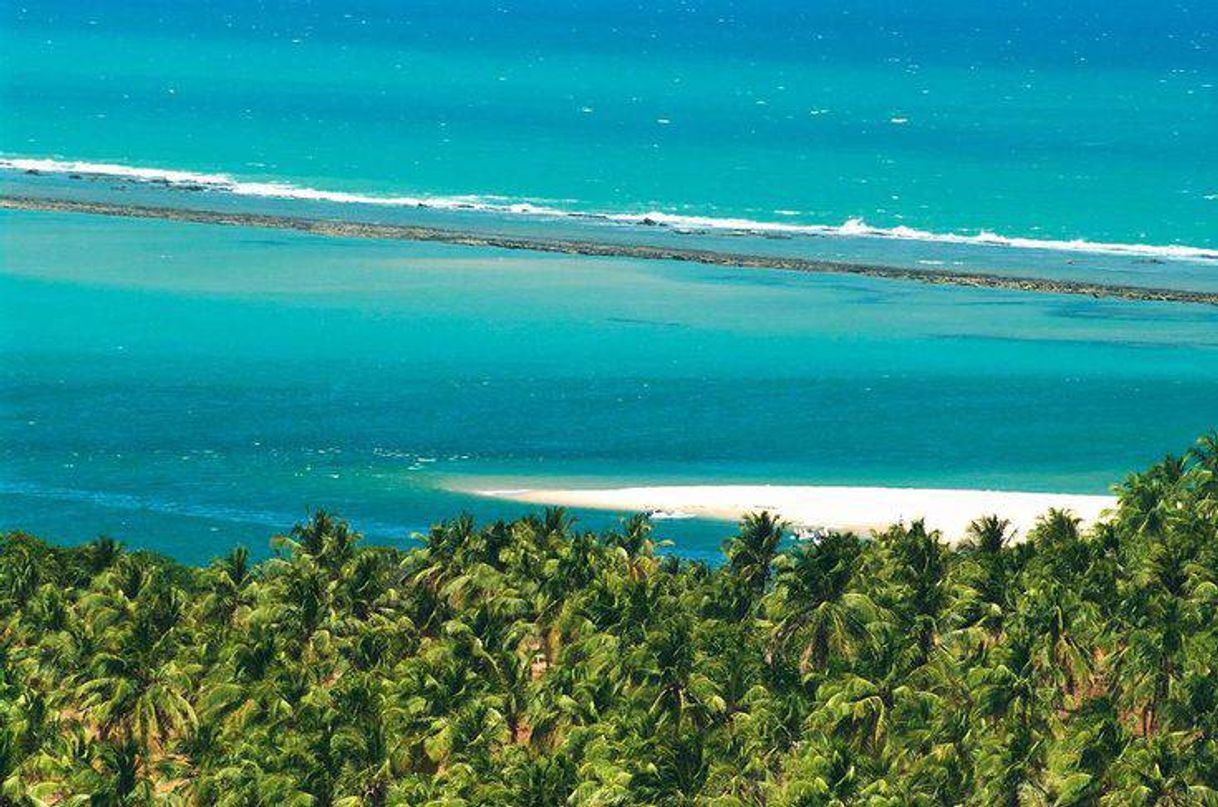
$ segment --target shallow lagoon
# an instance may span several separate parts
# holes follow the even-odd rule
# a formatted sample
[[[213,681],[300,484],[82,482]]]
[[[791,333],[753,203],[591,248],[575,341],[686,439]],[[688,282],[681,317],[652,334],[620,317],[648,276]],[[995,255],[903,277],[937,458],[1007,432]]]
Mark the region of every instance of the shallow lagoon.
[[[21,527],[57,540],[83,541],[103,532],[198,562],[239,541],[258,549],[312,507],[335,508],[375,539],[401,543],[409,532],[466,508],[483,517],[517,514],[522,508],[443,491],[487,479],[492,482],[782,482],[978,487],[1095,492],[1218,423],[1218,309],[929,286],[903,282],[611,259],[583,259],[432,245],[351,241],[236,228],[39,213],[0,215],[0,527]],[[702,555],[716,548],[725,525],[668,521],[661,528],[684,553]],[[615,516],[586,513],[580,519],[591,528],[611,524]]]

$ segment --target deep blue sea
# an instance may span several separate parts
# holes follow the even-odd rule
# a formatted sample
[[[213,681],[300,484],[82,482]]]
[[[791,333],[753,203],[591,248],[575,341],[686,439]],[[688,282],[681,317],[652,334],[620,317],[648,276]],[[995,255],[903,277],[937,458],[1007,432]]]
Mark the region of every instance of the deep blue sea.
[[[851,0],[809,3],[768,0],[648,0],[644,3],[339,0],[123,0],[0,0],[0,154],[201,172],[322,189],[375,194],[460,196],[577,210],[667,214],[837,226],[857,218],[875,227],[1033,238],[1218,247],[1218,4],[1207,0],[1053,0],[898,2]]]
[[[481,480],[530,483],[766,482],[974,487],[1095,492],[1218,424],[1218,309],[672,263],[331,238],[264,230],[59,213],[0,211],[0,529],[18,527],[70,543],[103,533],[199,562],[240,541],[263,551],[268,537],[320,505],[340,511],[375,540],[394,543],[463,508],[489,519],[523,509],[448,491]],[[1207,2],[674,3],[290,2],[0,2],[0,190],[262,210],[476,218],[541,235],[593,226],[571,214],[600,213],[606,239],[685,238],[719,248],[1213,290],[1218,278],[1218,5]],[[661,530],[687,555],[710,556],[727,526],[669,522]],[[607,526],[617,516],[581,513],[587,527]]]

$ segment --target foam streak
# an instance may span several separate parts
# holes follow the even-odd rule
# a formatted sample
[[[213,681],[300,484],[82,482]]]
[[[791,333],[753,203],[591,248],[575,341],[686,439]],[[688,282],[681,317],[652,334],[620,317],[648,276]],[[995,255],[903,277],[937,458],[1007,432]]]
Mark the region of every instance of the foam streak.
[[[839,225],[766,222],[747,219],[680,215],[657,211],[641,213],[575,211],[525,202],[505,203],[478,196],[421,196],[377,195],[317,189],[284,182],[260,182],[241,180],[226,174],[127,166],[121,164],[35,158],[9,157],[0,159],[0,170],[85,176],[143,183],[155,183],[186,189],[228,193],[240,196],[393,207],[418,207],[442,210],[463,210],[548,218],[572,218],[595,219],[626,225],[661,226],[680,231],[799,235],[887,239],[978,246],[1180,260],[1218,260],[1218,249],[1183,245],[1161,245],[1015,237],[983,231],[976,234],[940,233],[902,226],[886,228],[867,225],[862,219],[852,218]]]

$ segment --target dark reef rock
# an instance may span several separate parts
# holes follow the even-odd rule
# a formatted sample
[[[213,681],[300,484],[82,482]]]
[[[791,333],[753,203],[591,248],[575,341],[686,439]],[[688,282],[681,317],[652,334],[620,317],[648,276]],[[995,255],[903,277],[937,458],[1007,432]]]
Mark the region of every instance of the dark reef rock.
[[[651,260],[668,260],[744,268],[773,269],[828,274],[845,274],[946,285],[1145,301],[1218,305],[1218,292],[1108,284],[1095,282],[1012,276],[981,272],[953,272],[794,257],[735,253],[694,248],[557,239],[478,233],[426,226],[364,223],[288,216],[107,203],[6,195],[0,195],[0,209],[21,209],[86,213],[98,215],[159,219],[296,231],[326,236],[386,240],[406,240],[601,257],[620,257]]]

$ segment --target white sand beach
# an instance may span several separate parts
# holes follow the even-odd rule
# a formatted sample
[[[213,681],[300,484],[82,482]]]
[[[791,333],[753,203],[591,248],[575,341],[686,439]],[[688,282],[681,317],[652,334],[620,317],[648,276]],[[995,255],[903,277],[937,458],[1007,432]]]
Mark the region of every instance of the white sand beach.
[[[983,515],[995,514],[1009,520],[1021,538],[1035,524],[1036,519],[1051,508],[1068,509],[1088,524],[1095,522],[1104,511],[1116,505],[1114,496],[955,489],[808,486],[727,485],[723,486],[667,486],[602,489],[511,489],[471,491],[486,496],[530,503],[632,512],[659,512],[661,517],[677,518],[688,517],[734,520],[749,512],[765,510],[779,514],[794,526],[865,532],[924,517],[928,527],[940,530],[947,541],[957,541],[964,536],[969,522]]]

